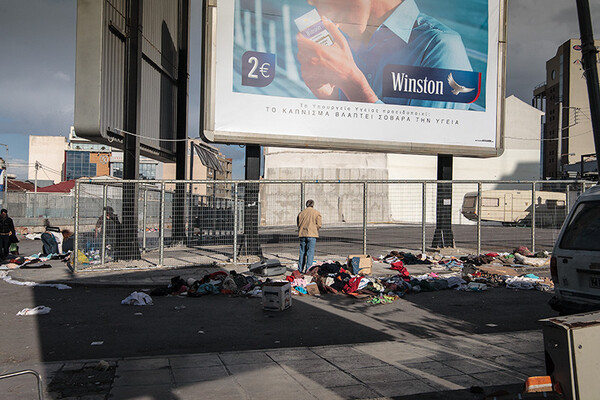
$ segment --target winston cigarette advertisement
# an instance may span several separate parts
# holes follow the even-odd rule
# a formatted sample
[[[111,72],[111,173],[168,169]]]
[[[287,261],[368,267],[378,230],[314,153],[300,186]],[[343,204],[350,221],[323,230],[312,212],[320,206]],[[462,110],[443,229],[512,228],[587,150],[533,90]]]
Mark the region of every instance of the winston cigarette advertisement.
[[[213,47],[212,82],[210,126],[205,127],[214,141],[233,142],[243,138],[263,145],[308,146],[331,148],[371,150],[378,145],[388,146],[391,153],[421,146],[434,154],[440,146],[489,149],[497,147],[499,69],[498,42],[501,17],[501,0],[218,0],[216,4],[216,36]]]

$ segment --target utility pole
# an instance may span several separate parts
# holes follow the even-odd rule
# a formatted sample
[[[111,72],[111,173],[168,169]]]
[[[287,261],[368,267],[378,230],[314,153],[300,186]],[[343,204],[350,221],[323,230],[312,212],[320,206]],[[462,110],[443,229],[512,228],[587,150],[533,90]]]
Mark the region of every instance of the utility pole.
[[[592,23],[588,0],[577,0],[577,9],[581,36],[582,58],[582,62],[587,84],[593,135],[594,139],[598,172],[600,173],[600,92],[598,73],[597,55],[598,51],[595,46],[594,41]]]
[[[35,166],[35,170],[34,187],[34,192],[37,193],[38,185],[38,172],[40,165],[40,164],[36,159]]]
[[[33,211],[33,216],[37,218],[37,200],[38,200],[37,196],[38,182],[38,172],[40,165],[40,164],[36,159],[35,166],[34,189]]]

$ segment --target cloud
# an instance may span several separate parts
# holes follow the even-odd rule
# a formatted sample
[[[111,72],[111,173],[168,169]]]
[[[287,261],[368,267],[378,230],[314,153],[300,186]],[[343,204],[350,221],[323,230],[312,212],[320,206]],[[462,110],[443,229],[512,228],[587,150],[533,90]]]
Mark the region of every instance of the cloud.
[[[57,72],[53,75],[55,79],[61,80],[66,82],[70,82],[71,80],[71,76],[63,72],[59,72],[61,71]]]
[[[0,4],[0,13],[2,20],[0,27],[0,37],[11,39],[0,41],[0,52],[2,59],[0,66],[0,133],[35,134],[65,134],[73,123],[75,51],[76,0],[30,0],[26,2],[14,0],[3,0]]]
[[[52,79],[52,74],[44,71],[40,71],[36,74],[16,77],[16,79],[0,79],[0,93],[4,93],[0,99],[0,107],[2,120],[0,124],[0,133],[41,134],[56,134],[68,132],[73,122],[74,85],[58,79]]]
[[[533,97],[533,90],[536,85],[545,81],[545,65],[546,61],[556,55],[557,48],[562,44],[572,38],[580,38],[576,3],[572,2],[565,2],[561,0],[510,0],[508,6],[508,18],[507,39],[508,43],[507,66],[507,80],[506,95],[513,94],[527,102]],[[600,2],[589,2],[593,20],[596,21],[595,38],[598,39],[600,15]]]
[[[28,176],[28,162],[29,161],[17,158],[13,158],[9,156],[7,164],[7,173],[10,175],[15,175],[17,180],[26,180]]]

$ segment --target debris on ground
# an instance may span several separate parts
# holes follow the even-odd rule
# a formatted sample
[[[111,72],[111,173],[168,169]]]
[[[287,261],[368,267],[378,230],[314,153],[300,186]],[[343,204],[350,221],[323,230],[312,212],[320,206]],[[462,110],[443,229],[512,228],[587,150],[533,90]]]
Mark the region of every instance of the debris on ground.
[[[50,309],[52,308],[41,305],[34,308],[25,308],[17,313],[16,315],[18,316],[33,315],[40,315],[47,314],[52,310]]]
[[[134,291],[126,298],[121,301],[121,304],[125,305],[144,306],[149,305],[153,305],[153,300],[148,294],[141,292]]]
[[[199,297],[207,295],[227,294],[231,296],[262,297],[263,286],[275,282],[289,282],[291,289],[291,294],[295,296],[315,296],[329,294],[342,294],[363,300],[370,305],[389,304],[410,294],[450,289],[469,292],[481,292],[493,287],[505,287],[510,289],[550,291],[554,289],[550,279],[524,273],[524,261],[528,261],[529,270],[535,266],[545,266],[549,261],[549,254],[545,252],[533,254],[523,246],[518,248],[512,253],[489,253],[478,255],[469,255],[461,257],[419,254],[415,255],[407,252],[391,251],[387,256],[352,255],[347,258],[346,263],[329,260],[315,263],[304,275],[295,269],[288,274],[284,273],[272,278],[270,274],[265,274],[264,269],[269,267],[280,268],[279,261],[270,263],[266,260],[253,264],[247,273],[219,271],[206,274],[202,277],[185,279],[180,276],[173,277],[168,285],[150,290],[150,296],[178,296]],[[373,276],[371,268],[373,261],[388,264],[390,273],[385,276]],[[431,272],[412,277],[406,266],[418,265],[428,266]]]

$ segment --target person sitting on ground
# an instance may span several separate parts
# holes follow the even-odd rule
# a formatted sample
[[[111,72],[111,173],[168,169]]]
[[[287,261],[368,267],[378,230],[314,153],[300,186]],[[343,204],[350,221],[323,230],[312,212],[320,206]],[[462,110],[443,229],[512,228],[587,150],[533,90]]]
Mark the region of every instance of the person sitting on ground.
[[[111,205],[104,208],[106,218],[103,222],[104,217],[100,216],[96,223],[94,235],[97,240],[102,237],[102,229],[104,224],[106,243],[112,248],[112,253],[113,261],[118,261],[122,256],[123,243],[122,242],[123,238],[122,233],[122,227],[118,217]]]
[[[49,222],[46,222],[45,232],[41,234],[41,239],[43,244],[42,249],[42,254],[45,255],[58,254],[62,254],[63,236],[59,227],[54,227],[49,225]]]
[[[73,233],[69,230],[64,228],[61,232],[63,236],[63,243],[62,248],[63,252],[73,251],[74,245],[74,240]]]

